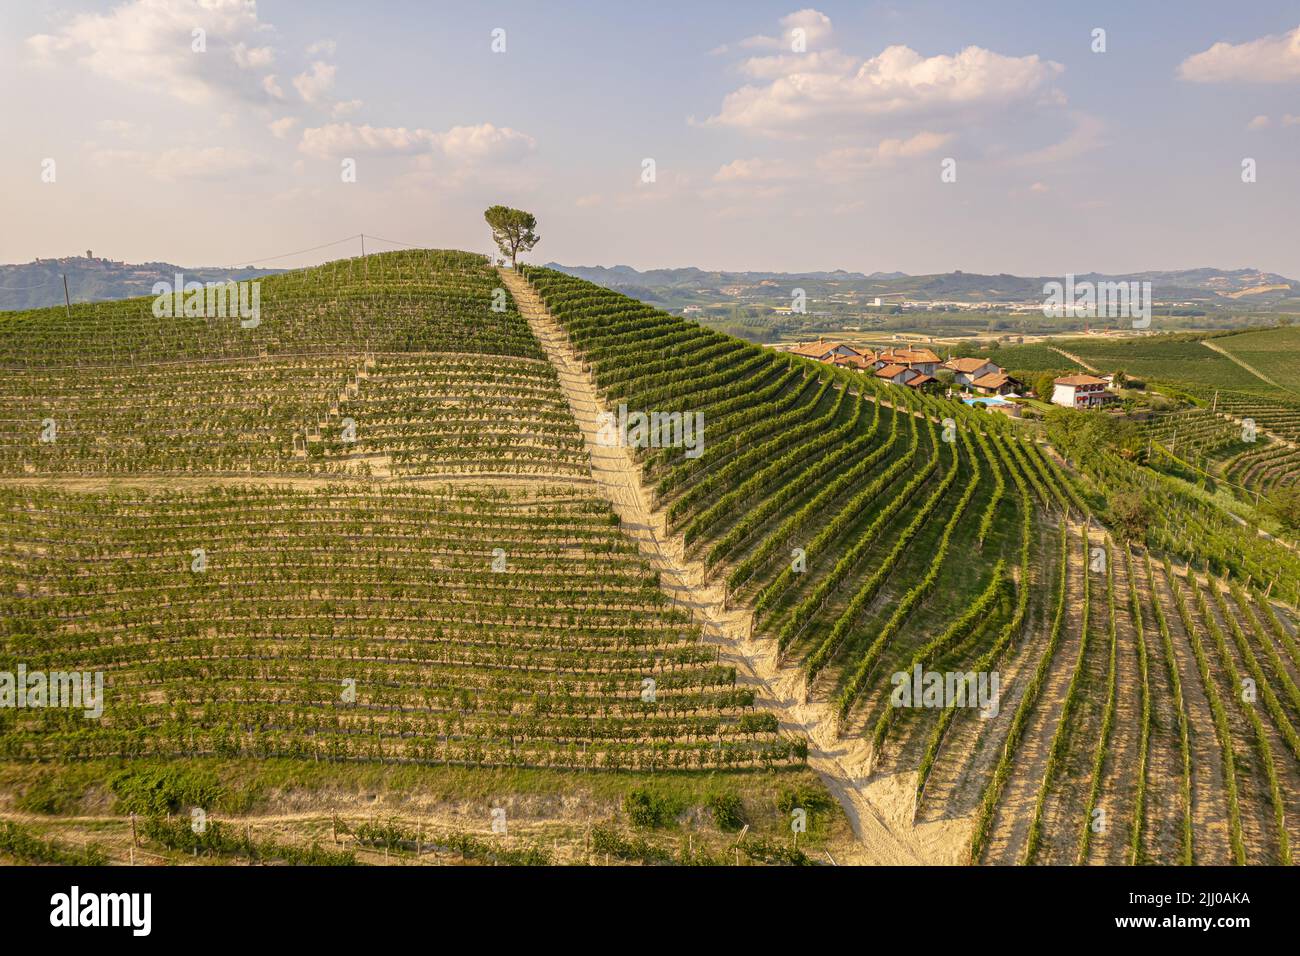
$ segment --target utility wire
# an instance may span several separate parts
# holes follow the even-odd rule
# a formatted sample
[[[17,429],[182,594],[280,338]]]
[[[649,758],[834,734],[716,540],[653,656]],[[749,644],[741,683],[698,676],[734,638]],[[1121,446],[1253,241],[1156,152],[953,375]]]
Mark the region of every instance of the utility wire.
[[[313,247],[283,254],[265,257],[258,259],[239,260],[240,263],[248,264],[271,261],[303,254],[337,245],[360,238],[362,234],[358,233],[338,240]],[[238,264],[232,264],[224,268],[239,268]]]

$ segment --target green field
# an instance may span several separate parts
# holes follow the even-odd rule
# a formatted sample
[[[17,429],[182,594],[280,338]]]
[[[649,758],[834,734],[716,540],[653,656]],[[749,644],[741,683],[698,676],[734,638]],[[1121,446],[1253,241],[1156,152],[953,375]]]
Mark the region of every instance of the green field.
[[[1240,333],[1216,338],[1214,343],[1300,398],[1300,326],[1286,326],[1278,328]]]

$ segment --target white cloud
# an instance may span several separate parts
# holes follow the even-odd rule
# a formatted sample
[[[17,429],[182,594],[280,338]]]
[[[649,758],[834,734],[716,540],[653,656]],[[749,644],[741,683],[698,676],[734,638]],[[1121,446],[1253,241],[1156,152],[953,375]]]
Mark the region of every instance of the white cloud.
[[[454,163],[479,163],[515,160],[532,151],[536,144],[531,136],[507,127],[497,127],[490,123],[454,127],[442,133],[420,128],[360,126],[345,122],[304,129],[299,148],[303,153],[318,157],[348,156],[363,153],[397,155],[438,153]]]
[[[1285,127],[1289,127],[1295,125],[1300,125],[1300,115],[1290,114],[1284,114],[1281,119],[1281,124]]]
[[[790,52],[747,59],[739,67],[753,81],[725,96],[719,113],[705,121],[705,125],[727,126],[772,135],[798,136],[821,132],[827,122],[835,122],[842,128],[872,120],[908,121],[940,114],[967,118],[980,109],[1013,105],[1062,104],[1065,98],[1053,85],[1064,67],[1035,55],[1009,57],[974,45],[953,54],[926,57],[906,46],[894,45],[865,60],[832,48],[801,54]],[[817,27],[818,38],[829,38],[830,24]],[[749,46],[764,45],[751,38]]]
[[[263,78],[262,83],[262,87],[266,93],[276,99],[283,99],[284,95],[283,90],[278,83],[276,75],[268,75]]]
[[[307,56],[314,56],[319,55],[332,56],[335,54],[337,47],[336,41],[332,39],[323,39],[310,44],[306,49]]]
[[[270,66],[274,61],[275,57],[274,50],[267,46],[251,48],[241,41],[232,46],[232,55],[239,66],[246,69],[261,69]]]
[[[255,5],[241,0],[130,0],[105,13],[82,13],[71,16],[57,33],[28,36],[25,46],[36,62],[53,67],[69,57],[94,75],[167,94],[190,104],[206,104],[220,98],[261,99],[262,80],[254,74],[273,63],[274,49],[259,42],[271,28],[259,20]],[[206,52],[195,52],[192,47],[195,29],[205,30]]]
[[[776,80],[789,75],[849,74],[858,67],[858,59],[841,51],[833,49],[800,54],[786,53],[748,58],[737,67],[743,75],[755,80]]]
[[[1256,131],[1266,129],[1272,124],[1269,116],[1262,114],[1251,119],[1247,125],[1247,129],[1251,131]]]
[[[801,30],[806,51],[812,51],[817,45],[829,40],[832,34],[832,25],[829,17],[814,9],[808,8],[786,15],[779,22],[783,29],[779,36],[758,35],[747,38],[739,42],[737,46],[742,49],[783,49],[793,52],[796,38],[795,29]],[[717,52],[724,52],[728,47],[722,46]]]
[[[337,68],[332,64],[321,61],[314,61],[308,70],[294,77],[292,82],[302,99],[311,104],[316,104],[323,100],[333,87]]]
[[[233,173],[248,172],[266,167],[265,161],[251,151],[219,147],[178,147],[159,152],[131,150],[98,150],[90,156],[96,164],[107,169],[130,167],[143,170],[155,179],[166,182],[182,180],[219,180]]]
[[[876,147],[850,147],[831,150],[818,157],[817,166],[822,170],[833,173],[850,172],[892,164],[901,160],[920,157],[935,152],[953,139],[952,134],[927,131],[922,131],[906,139],[891,138],[882,140]]]
[[[271,132],[278,138],[282,139],[286,137],[300,121],[294,117],[283,117],[267,124]]]
[[[1202,83],[1233,82],[1280,83],[1300,80],[1300,26],[1286,34],[1265,36],[1251,41],[1235,44],[1224,41],[1216,42],[1206,50],[1188,57],[1178,67],[1178,76],[1183,80]]]
[[[535,149],[536,143],[533,137],[507,127],[497,127],[489,122],[473,126],[457,126],[438,136],[437,144],[448,158],[456,162],[510,161],[518,159]]]
[[[795,174],[784,160],[750,159],[738,159],[720,167],[711,178],[718,183],[767,182],[791,178]]]
[[[313,156],[324,158],[362,153],[383,154],[410,154],[427,151],[431,148],[435,134],[429,130],[400,127],[376,127],[346,123],[331,123],[324,126],[304,129],[299,145],[300,151]]]
[[[331,115],[337,119],[341,119],[351,115],[358,111],[363,105],[363,101],[359,99],[353,99],[345,101],[336,101],[331,110]]]

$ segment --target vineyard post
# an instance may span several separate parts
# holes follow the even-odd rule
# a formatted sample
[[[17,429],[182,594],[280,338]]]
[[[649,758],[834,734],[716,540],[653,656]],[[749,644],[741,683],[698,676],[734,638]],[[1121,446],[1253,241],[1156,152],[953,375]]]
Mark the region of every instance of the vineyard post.
[[[66,274],[62,275],[63,286],[65,294],[65,308],[68,318],[71,318],[70,307],[70,300]]]
[[[132,848],[138,845],[136,825],[136,814],[132,811],[131,816]]]

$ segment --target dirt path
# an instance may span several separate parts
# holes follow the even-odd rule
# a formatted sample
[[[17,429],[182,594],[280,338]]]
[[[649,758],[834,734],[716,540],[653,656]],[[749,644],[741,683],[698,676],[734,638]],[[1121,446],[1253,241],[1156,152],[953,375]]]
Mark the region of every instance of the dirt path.
[[[1285,391],[1290,391],[1252,366],[1222,347],[1207,340],[1199,343],[1209,349],[1225,357],[1249,373],[1272,387]]]
[[[251,473],[245,476],[216,475],[156,476],[132,475],[0,477],[0,486],[30,486],[72,493],[98,494],[107,492],[140,491],[157,493],[170,492],[197,492],[216,487],[237,487],[262,486],[300,490],[317,490],[340,486],[447,485],[461,487],[486,486],[496,489],[516,489],[569,488],[590,493],[593,484],[590,480],[571,476],[549,475],[492,474],[407,476],[366,478],[346,475],[316,476],[293,476]]]
[[[1098,369],[1080,358],[1080,357],[1055,346],[1047,346],[1053,351],[1059,354],[1084,368],[1088,371],[1096,375],[1101,374]]]
[[[640,482],[639,470],[625,448],[603,444],[597,440],[598,416],[603,410],[594,382],[560,326],[522,275],[503,268],[500,275],[555,368],[585,441],[597,487],[610,500],[625,530],[661,577],[662,588],[674,602],[688,609],[702,627],[707,641],[720,645],[721,660],[737,668],[737,683],[754,688],[759,706],[775,711],[782,731],[809,739],[809,763],[843,807],[862,845],[859,857],[843,862],[893,865],[954,861],[969,832],[967,821],[945,821],[911,826],[913,773],[865,778],[866,747],[864,741],[838,738],[832,707],[824,702],[805,703],[804,681],[799,667],[778,665],[774,640],[750,640],[752,614],[748,608],[726,607],[720,585],[706,585],[702,564],[685,559],[681,538],[665,534],[666,513],[653,511]]]

